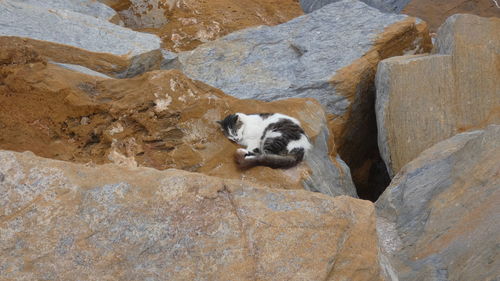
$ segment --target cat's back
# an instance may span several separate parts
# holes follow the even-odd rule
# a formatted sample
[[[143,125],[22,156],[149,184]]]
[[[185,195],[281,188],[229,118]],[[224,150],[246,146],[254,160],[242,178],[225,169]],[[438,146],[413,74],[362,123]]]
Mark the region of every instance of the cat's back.
[[[282,122],[283,120],[287,120],[291,121],[299,126],[300,126],[300,121],[290,116],[279,113],[260,113],[262,114],[258,114],[258,115],[266,125],[269,125],[275,123]]]

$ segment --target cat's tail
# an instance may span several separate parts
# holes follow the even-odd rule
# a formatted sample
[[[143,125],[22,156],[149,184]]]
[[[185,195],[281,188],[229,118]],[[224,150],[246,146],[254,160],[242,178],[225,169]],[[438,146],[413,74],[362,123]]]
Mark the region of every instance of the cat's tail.
[[[235,159],[238,164],[239,168],[245,169],[250,168],[256,166],[267,166],[273,168],[281,168],[283,169],[290,168],[298,164],[302,160],[304,155],[299,153],[299,154],[278,155],[276,154],[263,154],[247,155],[247,151],[243,149],[238,149],[235,155]]]

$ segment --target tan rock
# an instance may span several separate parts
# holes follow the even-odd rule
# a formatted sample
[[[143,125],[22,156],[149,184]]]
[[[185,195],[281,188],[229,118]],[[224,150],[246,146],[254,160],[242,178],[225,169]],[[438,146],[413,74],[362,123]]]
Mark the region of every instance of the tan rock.
[[[500,84],[497,80],[500,76],[500,19],[494,18],[488,19],[470,15],[456,15],[449,18],[439,31],[434,54],[430,56],[407,56],[390,58],[380,63],[377,75],[377,115],[379,139],[379,147],[390,174],[393,175],[425,149],[440,141],[466,130],[483,127],[488,124],[500,124]]]
[[[495,280],[500,274],[499,224],[500,210],[500,125],[490,125],[483,130],[461,133],[437,144],[426,150],[404,167],[394,178],[391,184],[376,203],[377,211],[377,226],[384,255],[390,261],[385,268],[393,272],[394,280],[418,281],[423,280]]]
[[[434,32],[438,29],[441,24],[443,24],[448,17],[455,14],[472,14],[484,17],[500,17],[500,2],[497,0],[411,0],[403,10],[402,13],[421,18],[427,22],[430,26],[431,31]]]
[[[369,202],[343,196],[333,198],[325,195],[299,190],[287,190],[271,189],[245,181],[229,180],[176,170],[160,171],[148,168],[125,169],[111,164],[94,167],[36,157],[31,152],[19,153],[0,151],[0,215],[2,219],[0,223],[0,261],[3,279],[31,280],[35,279],[72,280],[77,276],[83,280],[335,280],[381,280],[379,269],[373,205]]]
[[[335,148],[329,136],[324,109],[314,99],[291,99],[272,103],[250,100],[238,100],[200,82],[191,80],[178,71],[155,71],[130,79],[107,79],[85,75],[45,63],[32,49],[24,45],[6,45],[0,48],[0,61],[5,63],[0,69],[0,100],[3,108],[0,112],[0,124],[2,131],[0,138],[0,148],[17,151],[30,150],[40,156],[68,161],[101,163],[114,162],[130,167],[145,166],[160,169],[174,168],[205,173],[211,175],[262,183],[275,187],[290,189],[304,188],[332,195],[356,195],[348,168],[338,156],[329,158],[328,153]],[[314,148],[303,163],[289,170],[277,170],[265,167],[258,167],[244,171],[237,169],[232,156],[238,146],[224,137],[216,121],[233,112],[259,113],[266,112],[281,112],[295,117],[302,121],[304,129],[313,140]]]
[[[157,34],[162,39],[164,48],[173,51],[179,51],[192,50],[202,43],[213,40],[235,31],[249,27],[261,25],[276,25],[290,20],[303,14],[298,1],[292,0],[212,0],[208,1],[190,0],[131,0],[121,2],[129,2],[128,7],[125,9],[116,4],[112,6],[120,8],[119,14],[121,15],[128,27]]]

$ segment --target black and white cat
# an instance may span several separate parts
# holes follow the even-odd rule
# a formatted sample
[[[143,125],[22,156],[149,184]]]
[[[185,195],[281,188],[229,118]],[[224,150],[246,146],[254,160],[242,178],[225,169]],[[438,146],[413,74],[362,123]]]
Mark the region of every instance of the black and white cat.
[[[237,113],[226,116],[222,121],[217,121],[221,126],[224,133],[230,140],[246,147],[246,149],[240,148],[236,151],[235,158],[241,168],[248,168],[259,165],[275,168],[290,168],[302,161],[306,153],[312,146],[308,138],[297,119],[289,116],[277,113],[250,114]]]

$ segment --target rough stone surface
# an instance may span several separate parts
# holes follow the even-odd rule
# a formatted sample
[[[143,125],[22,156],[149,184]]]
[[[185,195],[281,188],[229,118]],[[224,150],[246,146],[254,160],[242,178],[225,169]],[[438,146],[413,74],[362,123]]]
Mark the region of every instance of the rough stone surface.
[[[12,40],[22,40],[36,47],[38,52],[56,62],[81,65],[99,72],[119,77],[126,77],[135,75],[149,69],[158,68],[161,62],[160,40],[157,36],[133,31],[94,17],[66,10],[50,9],[39,6],[34,6],[7,0],[0,0],[0,37],[8,37]]]
[[[299,4],[296,0],[212,0],[208,1],[190,0],[132,0],[127,7],[118,6],[117,10],[125,21],[127,26],[135,29],[156,34],[162,39],[164,48],[175,52],[190,50],[205,42],[211,41],[232,32],[249,27],[261,25],[274,25],[283,23],[303,14]],[[110,3],[116,7],[116,3]]]
[[[281,188],[305,188],[331,195],[347,195],[356,196],[349,169],[337,155],[331,156],[334,147],[323,108],[314,99],[292,99],[269,103],[260,101],[238,100],[200,82],[190,80],[178,71],[153,71],[131,79],[106,79],[96,76],[90,76],[45,63],[29,46],[4,44],[0,39],[0,130],[0,148],[17,151],[29,150],[41,156],[69,161],[103,163],[113,162],[129,166],[147,166],[159,169],[176,168],[227,178],[243,179]],[[224,137],[216,121],[233,112],[257,113],[279,112],[293,116],[301,121],[306,132],[313,140],[314,148],[301,165],[287,170],[278,170],[265,167],[258,167],[244,171],[238,170],[232,158],[237,146]]]
[[[500,125],[491,125],[483,130],[462,133],[437,144],[425,151],[417,158],[406,165],[396,176],[388,188],[376,203],[377,215],[377,227],[384,255],[390,260],[392,267],[387,267],[388,271],[404,280],[496,280],[500,274],[500,223],[500,147]]]
[[[121,17],[124,21],[125,25],[129,27],[140,28],[156,28],[160,27],[169,22],[167,15],[167,13],[172,7],[177,2],[181,2],[183,1],[169,0],[165,1],[155,0],[128,0],[129,4],[127,8],[119,12]]]
[[[407,5],[410,0],[360,0],[363,2],[384,12],[391,13],[399,13]],[[326,5],[336,2],[338,2],[341,0],[300,0],[300,4],[305,13],[309,13],[321,8]]]
[[[294,97],[312,97],[320,101],[330,114],[329,123],[334,134],[337,150],[358,177],[358,182],[365,182],[365,189],[371,189],[367,175],[380,163],[377,150],[375,114],[373,109],[374,99],[374,79],[377,63],[385,58],[406,53],[417,53],[430,50],[430,38],[424,23],[402,15],[385,14],[361,2],[345,0],[324,7],[312,13],[273,27],[262,26],[233,33],[222,38],[202,45],[192,51],[180,53],[177,61],[171,61],[168,67],[179,68],[190,77],[202,81],[238,98],[272,100]]]
[[[424,20],[429,24],[431,31],[435,32],[445,21],[449,17],[455,14],[472,14],[484,17],[500,17],[500,2],[497,0],[411,0],[403,10],[402,13],[420,18]]]
[[[79,13],[84,14],[105,20],[110,21],[115,20],[113,19],[119,15],[112,8],[99,2],[94,1],[90,0],[12,0],[12,1],[45,8],[50,9],[67,10]]]
[[[23,280],[73,280],[76,276],[83,280],[332,280],[381,280],[378,262],[378,252],[373,203],[344,196],[334,198],[313,192],[270,189],[244,181],[228,180],[177,170],[160,171],[148,168],[125,169],[111,164],[94,167],[40,158],[28,152],[20,153],[1,151],[0,156],[0,174],[4,176],[0,186],[0,245],[1,278]]]
[[[466,130],[483,127],[488,124],[500,123],[500,84],[497,79],[500,75],[500,18],[482,18],[471,15],[456,15],[449,18],[439,31],[433,56],[407,56],[391,58],[380,62],[377,74],[377,95],[376,108],[380,150],[390,174],[394,175],[400,168],[413,159],[421,152],[436,143]]]

